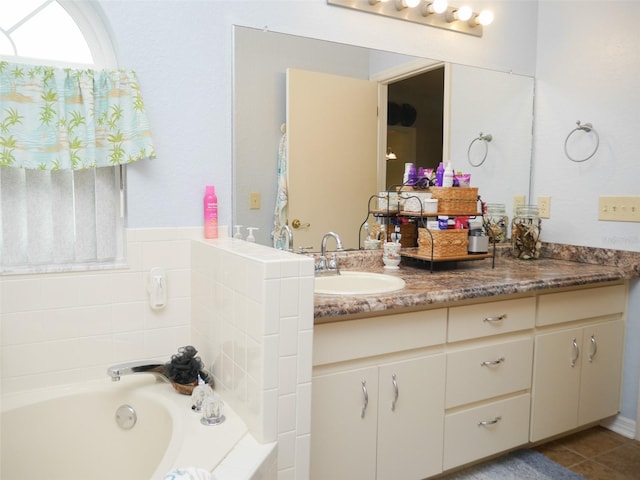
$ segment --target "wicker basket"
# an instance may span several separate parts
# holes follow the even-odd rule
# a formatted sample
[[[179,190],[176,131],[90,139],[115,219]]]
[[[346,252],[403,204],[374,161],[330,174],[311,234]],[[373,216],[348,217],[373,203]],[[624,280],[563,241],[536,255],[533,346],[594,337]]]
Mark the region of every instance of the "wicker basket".
[[[477,202],[478,188],[474,187],[430,187],[429,190],[432,194],[432,198],[436,198],[439,200],[465,200]]]
[[[438,199],[438,214],[449,215],[470,215],[478,213],[477,200],[444,199]]]
[[[468,231],[459,229],[439,230],[429,230],[422,228],[418,228],[418,253],[424,256],[431,257],[432,253],[432,242],[433,244],[433,258],[457,257],[467,255],[468,251]]]

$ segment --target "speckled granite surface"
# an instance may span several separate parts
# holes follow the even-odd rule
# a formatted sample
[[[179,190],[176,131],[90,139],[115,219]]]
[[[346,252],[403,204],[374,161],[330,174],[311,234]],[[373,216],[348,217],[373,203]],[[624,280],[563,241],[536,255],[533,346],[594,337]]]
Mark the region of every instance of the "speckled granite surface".
[[[640,253],[553,244],[544,244],[543,257],[533,261],[515,260],[510,257],[508,248],[500,247],[496,251],[495,268],[490,267],[492,260],[488,259],[444,265],[436,264],[438,268],[431,273],[428,264],[417,266],[409,265],[404,258],[399,271],[388,271],[384,270],[379,252],[358,251],[341,254],[340,267],[347,270],[363,270],[401,276],[407,284],[403,290],[386,294],[341,296],[316,294],[314,315],[316,323],[335,321],[352,315],[389,313],[393,310],[493,296],[546,290],[550,289],[621,280],[640,276]]]

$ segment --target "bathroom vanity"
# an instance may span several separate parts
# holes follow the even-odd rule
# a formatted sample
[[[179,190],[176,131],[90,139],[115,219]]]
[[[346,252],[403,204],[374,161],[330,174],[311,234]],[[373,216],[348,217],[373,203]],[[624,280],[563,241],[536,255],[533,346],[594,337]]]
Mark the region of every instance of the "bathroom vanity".
[[[404,267],[398,272],[406,282],[406,289],[388,294],[345,297],[316,295],[313,361],[311,479],[423,479],[532,442],[543,440],[617,414],[620,402],[623,343],[628,284],[622,269],[549,259],[528,262],[500,258],[494,270],[478,262],[431,274],[423,269]]]

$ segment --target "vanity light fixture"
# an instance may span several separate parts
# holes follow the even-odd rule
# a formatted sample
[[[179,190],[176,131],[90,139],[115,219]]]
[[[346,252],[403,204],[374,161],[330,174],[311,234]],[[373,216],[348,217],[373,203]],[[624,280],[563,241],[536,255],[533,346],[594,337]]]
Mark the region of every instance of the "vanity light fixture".
[[[483,33],[483,27],[490,24],[493,20],[493,13],[486,11],[476,13],[468,6],[449,6],[447,0],[327,0],[328,4],[403,20],[481,37]]]

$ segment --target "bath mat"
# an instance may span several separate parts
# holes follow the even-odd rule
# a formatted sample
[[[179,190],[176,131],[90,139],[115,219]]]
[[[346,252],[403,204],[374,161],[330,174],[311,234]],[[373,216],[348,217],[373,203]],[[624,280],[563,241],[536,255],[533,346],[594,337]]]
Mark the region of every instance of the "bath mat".
[[[586,480],[583,476],[573,472],[552,461],[537,451],[527,449],[523,449],[505,455],[494,460],[479,464],[441,478],[441,480]]]

